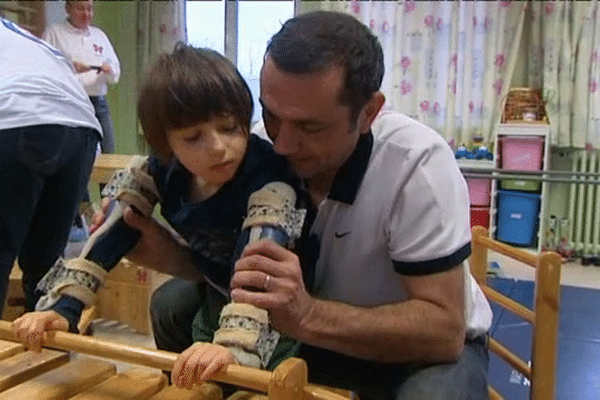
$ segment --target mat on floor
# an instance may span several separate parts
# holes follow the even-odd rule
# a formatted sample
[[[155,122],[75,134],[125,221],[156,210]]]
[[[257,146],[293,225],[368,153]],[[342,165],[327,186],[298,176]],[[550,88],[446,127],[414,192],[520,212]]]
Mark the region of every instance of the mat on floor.
[[[558,351],[557,382],[557,399],[600,400],[600,290],[561,285]],[[491,329],[491,335],[525,360],[530,360],[531,338],[531,326],[515,315],[496,306],[492,305],[494,317]],[[508,400],[519,400],[528,398],[529,382],[524,377],[495,355],[490,353],[489,383]],[[532,308],[534,287],[533,282],[503,278],[489,278],[490,285],[500,292],[528,307]]]

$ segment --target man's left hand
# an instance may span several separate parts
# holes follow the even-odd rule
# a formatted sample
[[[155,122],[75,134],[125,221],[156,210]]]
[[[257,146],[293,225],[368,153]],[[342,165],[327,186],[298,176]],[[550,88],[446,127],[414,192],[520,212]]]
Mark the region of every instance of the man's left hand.
[[[103,63],[100,67],[101,71],[107,74],[109,74],[113,71],[108,63]]]
[[[231,296],[235,302],[251,304],[255,306],[269,311],[272,324],[280,332],[297,339],[301,338],[303,329],[310,316],[315,301],[307,292],[304,283],[299,259],[294,253],[269,240],[262,240],[247,245],[235,265],[235,271],[231,281]]]

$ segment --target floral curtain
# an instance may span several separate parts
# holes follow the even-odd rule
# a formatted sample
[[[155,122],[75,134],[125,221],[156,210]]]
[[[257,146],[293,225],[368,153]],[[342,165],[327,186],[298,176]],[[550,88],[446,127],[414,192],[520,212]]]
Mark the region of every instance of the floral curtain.
[[[354,0],[349,2],[327,1],[302,1],[297,9],[300,13],[318,9],[342,11],[353,15],[370,27],[379,38],[384,49],[386,73],[382,87],[387,99],[385,107],[397,110],[432,127],[447,139],[462,143],[471,141],[473,136],[483,136],[485,142],[493,141],[493,126],[500,121],[502,104],[508,92],[523,28],[525,12],[528,3],[523,1],[467,2],[365,1]]]
[[[600,149],[600,20],[599,1],[586,2],[532,2],[529,18],[531,19],[531,33],[529,43],[529,58],[528,76],[530,86],[543,87],[543,94],[550,123],[551,143],[558,146],[594,149]]]
[[[159,54],[166,52],[171,52],[178,41],[186,41],[185,8],[185,0],[137,0],[138,29],[137,30],[137,54],[138,86],[145,77],[145,73],[155,60]],[[138,146],[141,152],[147,152],[148,148],[140,130],[139,137]]]

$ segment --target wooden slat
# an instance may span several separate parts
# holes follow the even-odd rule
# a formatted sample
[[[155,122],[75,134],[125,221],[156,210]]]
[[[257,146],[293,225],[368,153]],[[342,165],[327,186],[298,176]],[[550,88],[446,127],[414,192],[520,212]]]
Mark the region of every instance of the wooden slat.
[[[82,391],[87,389],[105,380],[116,373],[116,367],[111,363],[102,360],[84,359],[80,359],[68,363],[43,374],[37,376],[10,389],[0,393],[0,400],[13,400],[23,398],[41,400],[60,400],[67,399]]]
[[[165,387],[167,383],[166,375],[154,372],[149,372],[139,369],[132,369],[113,376],[101,383],[86,390],[71,398],[71,400],[116,400],[120,399],[135,400],[145,400],[157,393]]]
[[[488,286],[483,286],[482,290],[487,297],[498,304],[522,318],[526,321],[532,323],[534,322],[534,312],[530,309],[500,293]]]
[[[67,353],[52,350],[42,349],[40,353],[29,351],[15,355],[0,362],[0,391],[6,390],[24,382],[34,377],[65,364],[69,361],[69,357]]]
[[[192,390],[182,389],[178,388],[175,386],[169,386],[164,389],[149,399],[150,400],[223,400],[223,395],[222,390],[218,385],[211,383],[205,383],[200,386]]]
[[[513,353],[507,348],[491,337],[489,340],[489,349],[499,356],[527,378],[531,380],[532,376],[531,372],[531,368],[520,358]]]
[[[496,390],[491,387],[488,387],[488,390],[489,400],[505,400]]]
[[[0,360],[4,359],[25,351],[25,347],[22,344],[4,340],[0,340]]]
[[[487,236],[473,236],[473,242],[480,244],[489,249],[514,259],[528,265],[532,267],[536,267],[538,259],[536,254],[531,253],[522,249],[516,248],[506,244],[497,241],[492,239]]]

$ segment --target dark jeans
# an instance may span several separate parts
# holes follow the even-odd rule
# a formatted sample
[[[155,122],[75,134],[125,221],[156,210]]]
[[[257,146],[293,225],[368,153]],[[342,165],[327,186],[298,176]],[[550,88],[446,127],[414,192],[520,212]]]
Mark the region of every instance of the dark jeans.
[[[106,96],[90,96],[90,100],[94,106],[96,118],[99,120],[103,130],[103,138],[101,142],[101,147],[102,153],[114,153],[114,131],[113,124]]]
[[[23,274],[23,285],[27,310],[32,310],[39,296],[35,292],[36,284],[63,252],[78,204],[86,187],[92,168],[99,135],[96,130],[89,128],[76,128],[59,125],[37,125],[0,131],[1,144],[0,149],[0,314],[5,301],[9,274],[16,256]]]
[[[328,351],[305,346],[300,356],[308,362],[309,382],[335,387],[345,388],[356,392],[361,400],[380,399],[474,400],[487,399],[487,372],[489,359],[486,341],[483,336],[476,340],[466,342],[464,350],[456,363],[425,365],[394,365],[365,361],[339,355]],[[192,344],[191,326],[194,315],[201,304],[202,292],[202,284],[176,279],[167,282],[154,293],[151,303],[151,315],[155,339],[158,349],[176,352],[181,352]]]

